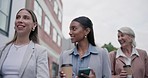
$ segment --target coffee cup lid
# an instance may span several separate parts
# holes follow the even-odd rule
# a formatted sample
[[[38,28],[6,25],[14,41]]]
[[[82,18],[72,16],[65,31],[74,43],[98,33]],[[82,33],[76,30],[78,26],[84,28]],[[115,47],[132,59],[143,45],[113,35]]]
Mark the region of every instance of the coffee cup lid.
[[[122,67],[131,67],[131,65],[125,65]]]
[[[61,67],[67,67],[72,66],[72,64],[62,64]]]

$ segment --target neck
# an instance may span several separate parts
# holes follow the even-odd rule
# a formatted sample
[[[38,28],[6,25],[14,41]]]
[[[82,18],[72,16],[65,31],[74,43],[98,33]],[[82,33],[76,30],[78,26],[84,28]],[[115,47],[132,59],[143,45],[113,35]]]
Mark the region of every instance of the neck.
[[[29,38],[23,38],[25,37],[21,38],[23,37],[17,37],[16,41],[14,43],[15,45],[19,45],[28,44],[30,42]]]
[[[132,52],[132,46],[127,46],[125,47],[121,47],[121,49],[126,56],[130,56]]]
[[[81,54],[86,54],[84,53],[88,50],[89,44],[90,43],[86,40],[87,41],[82,41],[78,43],[78,52]]]

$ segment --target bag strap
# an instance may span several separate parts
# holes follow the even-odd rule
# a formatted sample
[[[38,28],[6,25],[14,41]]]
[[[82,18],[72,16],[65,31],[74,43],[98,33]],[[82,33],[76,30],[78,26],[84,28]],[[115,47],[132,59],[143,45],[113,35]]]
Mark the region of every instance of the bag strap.
[[[114,53],[113,66],[114,64],[113,68],[114,66],[113,70],[114,68],[114,75],[117,73],[115,73],[116,61],[116,50]]]

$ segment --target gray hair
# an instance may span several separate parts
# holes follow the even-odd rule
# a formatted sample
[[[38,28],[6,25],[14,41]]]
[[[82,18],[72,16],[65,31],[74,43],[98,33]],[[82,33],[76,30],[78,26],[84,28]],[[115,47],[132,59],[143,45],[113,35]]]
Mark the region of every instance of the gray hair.
[[[121,33],[127,34],[133,36],[132,41],[132,46],[135,47],[136,47],[135,34],[133,30],[131,28],[127,27],[122,27],[117,31],[119,32],[123,32]]]

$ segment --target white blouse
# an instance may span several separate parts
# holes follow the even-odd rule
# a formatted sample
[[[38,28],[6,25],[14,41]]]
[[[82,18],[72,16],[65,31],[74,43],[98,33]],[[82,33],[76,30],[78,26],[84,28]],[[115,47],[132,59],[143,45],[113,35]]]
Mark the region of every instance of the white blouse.
[[[130,57],[127,57],[123,52],[121,49],[120,47],[117,51],[116,59],[117,58],[120,56],[123,56],[124,58],[124,59],[126,65],[131,65],[132,58],[131,60],[131,58],[134,54],[139,56],[139,54],[137,50],[135,49],[137,48],[133,48],[132,51],[132,55],[131,53]],[[132,75],[127,75],[127,78],[132,78]]]
[[[23,59],[24,56],[27,48],[28,47],[28,43],[27,45],[15,45],[13,44],[10,49],[8,54],[3,64],[2,69],[3,78],[19,78],[19,72]]]
[[[117,58],[120,56],[123,56],[124,58],[125,64],[127,65],[131,65],[131,58],[134,54],[138,56],[139,56],[139,54],[137,50],[135,49],[137,48],[133,48],[132,51],[132,55],[131,53],[130,57],[127,57],[122,51],[120,47],[117,51],[116,59]]]

